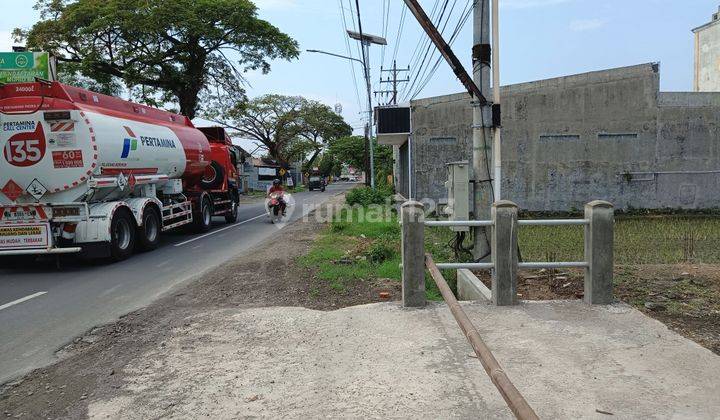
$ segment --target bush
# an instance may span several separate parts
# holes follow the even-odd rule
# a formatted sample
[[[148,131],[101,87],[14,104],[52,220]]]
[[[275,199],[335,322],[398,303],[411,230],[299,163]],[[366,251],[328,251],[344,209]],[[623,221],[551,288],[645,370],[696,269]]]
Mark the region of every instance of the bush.
[[[380,242],[374,242],[369,248],[366,253],[368,259],[373,263],[381,263],[393,257],[396,253],[395,249],[386,243]]]
[[[348,205],[356,205],[366,206],[374,204],[385,204],[387,199],[391,197],[393,193],[392,188],[385,186],[373,188],[367,187],[356,188],[349,191],[346,195],[346,201]]]

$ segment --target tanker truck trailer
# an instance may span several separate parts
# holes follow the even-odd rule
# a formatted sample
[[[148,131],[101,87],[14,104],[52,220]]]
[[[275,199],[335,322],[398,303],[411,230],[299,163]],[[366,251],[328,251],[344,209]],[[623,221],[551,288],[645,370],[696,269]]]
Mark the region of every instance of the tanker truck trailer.
[[[33,83],[6,84],[0,87],[0,145],[3,155],[0,159],[0,256],[79,253],[85,257],[107,257],[118,262],[128,257],[135,251],[148,251],[157,247],[162,232],[185,226],[199,232],[210,230],[213,215],[224,215],[227,222],[236,222],[238,207],[238,174],[239,152],[223,129],[218,127],[197,128],[184,116],[55,82],[38,81]]]

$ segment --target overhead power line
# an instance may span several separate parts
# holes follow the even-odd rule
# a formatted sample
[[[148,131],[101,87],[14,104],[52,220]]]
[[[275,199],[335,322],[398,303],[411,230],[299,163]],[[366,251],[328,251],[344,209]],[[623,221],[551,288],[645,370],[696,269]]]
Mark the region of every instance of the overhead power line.
[[[339,9],[341,17],[342,31],[342,36],[345,41],[346,51],[347,55],[354,58],[352,52],[348,37],[346,35],[347,26],[347,22],[345,16],[345,11],[342,0],[338,0]],[[358,85],[357,82],[357,77],[355,72],[354,67],[353,61],[349,61],[355,93],[359,109],[363,109],[362,102],[360,98]]]
[[[407,7],[403,6],[401,14],[399,21],[397,34],[393,54],[393,61],[395,61],[397,57],[398,51],[399,46],[401,42],[404,26],[405,18],[407,11]]]
[[[467,6],[462,12],[459,20],[449,39],[448,44],[452,46],[466,24],[472,14],[474,2],[470,1]],[[436,60],[427,76],[420,85],[410,99],[413,99],[419,95],[431,80],[443,59],[442,55],[439,55]]]
[[[414,69],[416,70],[412,78],[412,82],[407,85],[404,91],[407,92],[404,96],[404,100],[408,99],[416,84],[420,77],[421,73],[425,75],[426,69],[425,70],[426,61],[429,65],[428,59],[431,59],[432,55],[434,54],[435,49],[434,49],[431,41],[428,41],[419,65]],[[449,3],[449,0],[445,0],[445,1],[439,14],[433,23],[436,28],[440,27],[441,24]],[[451,16],[448,15],[448,21]],[[431,50],[433,53],[430,54]]]

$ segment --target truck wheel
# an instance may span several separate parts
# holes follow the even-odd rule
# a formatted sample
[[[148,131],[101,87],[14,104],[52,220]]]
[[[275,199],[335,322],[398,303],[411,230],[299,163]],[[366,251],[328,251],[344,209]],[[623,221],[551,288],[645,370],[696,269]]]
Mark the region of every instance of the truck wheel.
[[[200,233],[209,231],[211,227],[212,221],[212,206],[210,200],[206,195],[201,199],[199,212],[194,214],[193,227],[195,232]]]
[[[110,247],[111,259],[116,262],[126,259],[132,254],[135,243],[135,229],[132,216],[126,209],[118,209],[112,218],[110,232],[111,236]]]
[[[139,247],[142,251],[148,251],[156,249],[159,245],[159,241],[161,229],[161,225],[160,218],[157,211],[153,206],[146,209],[143,215],[142,226],[139,226],[137,230],[137,239]]]
[[[231,224],[237,222],[238,216],[238,205],[239,199],[237,193],[231,193],[232,197],[231,198],[231,207],[229,212],[225,214],[225,218],[226,222]]]
[[[223,183],[224,177],[224,168],[217,162],[213,160],[210,165],[206,168],[205,173],[201,181],[201,185],[204,189],[208,190],[215,189],[219,188]]]

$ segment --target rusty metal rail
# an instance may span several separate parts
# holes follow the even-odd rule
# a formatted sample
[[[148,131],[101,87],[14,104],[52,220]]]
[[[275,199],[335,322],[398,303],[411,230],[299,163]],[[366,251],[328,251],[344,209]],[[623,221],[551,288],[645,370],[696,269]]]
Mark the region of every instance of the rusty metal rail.
[[[461,307],[433,260],[431,254],[425,254],[426,267],[428,268],[452,314],[474,350],[485,370],[515,416],[522,420],[531,420],[538,419],[537,415],[517,389],[512,383],[480,336],[479,333]]]

